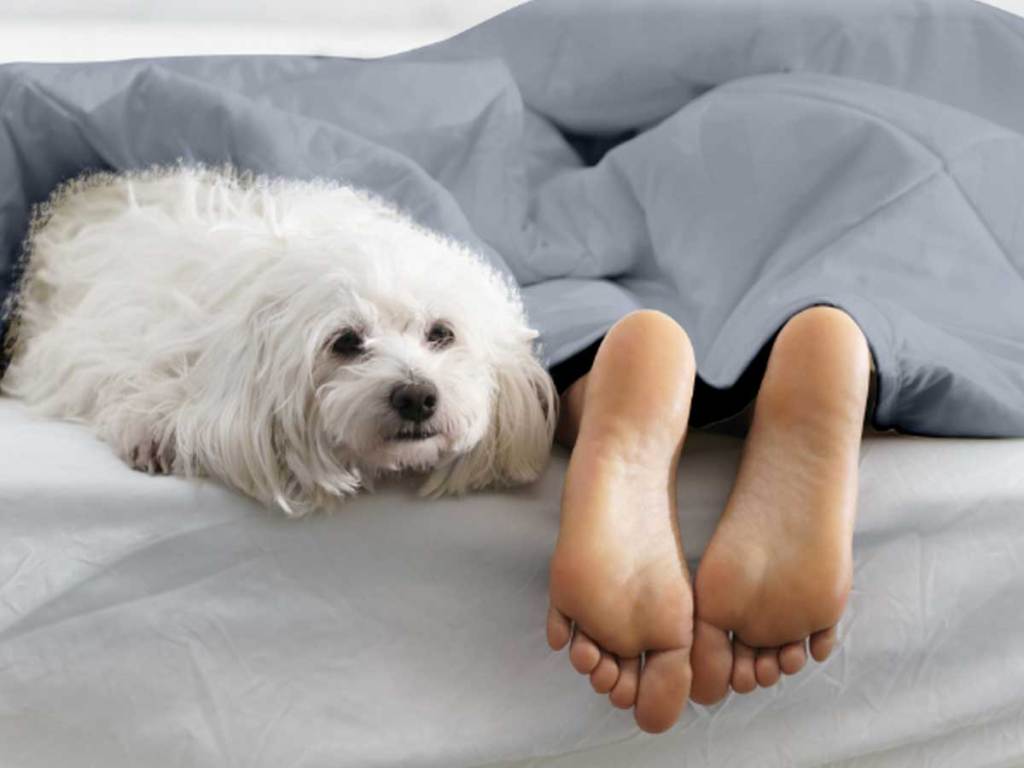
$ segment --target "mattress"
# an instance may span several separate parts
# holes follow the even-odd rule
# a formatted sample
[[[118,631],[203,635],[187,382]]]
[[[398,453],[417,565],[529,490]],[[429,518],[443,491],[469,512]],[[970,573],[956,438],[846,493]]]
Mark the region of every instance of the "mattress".
[[[657,738],[639,734],[629,713],[614,709],[544,643],[547,562],[554,545],[566,452],[557,450],[545,476],[529,488],[434,501],[418,500],[408,479],[352,501],[340,514],[290,521],[212,483],[135,474],[80,426],[36,419],[14,400],[0,399],[0,740],[5,768],[95,765],[106,768],[342,766],[650,766],[1007,765],[1024,762],[1024,467],[1024,440],[942,440],[872,433],[863,444],[854,590],[841,627],[842,646],[834,656],[769,690],[729,698],[713,708],[691,707],[675,729]],[[734,476],[741,441],[723,434],[694,433],[686,445],[679,478],[681,529],[692,566],[708,539]]]

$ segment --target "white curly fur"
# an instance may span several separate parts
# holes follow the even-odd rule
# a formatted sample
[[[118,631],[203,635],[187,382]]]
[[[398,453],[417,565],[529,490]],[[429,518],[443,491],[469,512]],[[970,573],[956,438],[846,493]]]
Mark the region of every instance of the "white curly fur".
[[[301,182],[240,175],[231,170],[179,166],[129,174],[93,174],[64,185],[38,212],[27,243],[30,258],[18,309],[18,337],[2,389],[29,402],[39,413],[87,423],[135,468],[193,476],[208,475],[293,516],[320,509],[373,484],[374,475],[405,470],[430,471],[420,493],[434,495],[534,480],[546,464],[558,411],[552,381],[536,358],[521,301],[512,283],[465,247],[417,225],[393,207],[363,192],[328,182]],[[414,379],[433,382],[439,391],[437,410],[426,424],[438,434],[421,440],[394,440],[404,422],[387,400],[394,385]],[[363,355],[338,355],[331,345],[346,328],[365,335]],[[440,319],[454,331],[454,341],[442,349],[426,340],[430,327]]]

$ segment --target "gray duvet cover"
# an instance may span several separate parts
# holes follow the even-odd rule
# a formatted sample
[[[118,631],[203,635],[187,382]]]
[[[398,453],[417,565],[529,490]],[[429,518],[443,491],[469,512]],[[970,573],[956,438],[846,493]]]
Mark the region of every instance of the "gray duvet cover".
[[[0,290],[7,299],[3,330],[11,330],[21,248],[32,208],[62,180],[90,169],[121,170],[178,162],[227,163],[269,175],[339,179],[392,199],[422,223],[468,242],[519,281],[548,365],[564,360],[600,337],[617,318],[638,307],[656,307],[674,316],[693,338],[700,376],[714,387],[728,387],[790,315],[815,303],[843,307],[865,330],[880,374],[874,426],[935,435],[1024,435],[1024,20],[969,0],[534,0],[449,40],[377,61],[307,56],[192,57],[81,64],[12,64],[0,66]]]

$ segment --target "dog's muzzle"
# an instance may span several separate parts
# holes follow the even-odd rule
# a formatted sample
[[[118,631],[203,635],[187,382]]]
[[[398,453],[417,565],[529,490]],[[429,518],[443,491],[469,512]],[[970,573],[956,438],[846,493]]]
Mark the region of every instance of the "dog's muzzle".
[[[433,383],[424,381],[401,383],[392,389],[389,396],[389,403],[394,412],[403,420],[403,425],[390,439],[402,441],[416,441],[428,439],[437,435],[438,431],[425,424],[437,410],[439,395],[437,388]]]

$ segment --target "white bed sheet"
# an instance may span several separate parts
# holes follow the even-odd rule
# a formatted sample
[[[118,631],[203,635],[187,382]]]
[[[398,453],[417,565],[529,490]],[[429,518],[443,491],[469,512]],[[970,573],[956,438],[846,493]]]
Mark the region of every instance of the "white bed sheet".
[[[846,760],[846,765],[1014,765],[1024,759],[1024,441],[932,440],[889,435],[871,436],[864,442],[854,590],[841,630],[843,645],[834,657],[769,690],[689,711],[677,729],[657,738],[638,734],[629,715],[609,707],[544,641],[547,563],[555,538],[564,453],[559,451],[542,481],[529,489],[430,502],[416,500],[405,482],[352,502],[342,514],[289,522],[216,485],[135,474],[79,426],[34,419],[15,401],[0,398],[0,761],[5,768],[97,765],[105,768],[391,766],[811,766]],[[690,559],[700,554],[725,499],[738,457],[739,440],[695,433],[680,464],[681,525]]]

